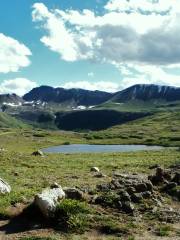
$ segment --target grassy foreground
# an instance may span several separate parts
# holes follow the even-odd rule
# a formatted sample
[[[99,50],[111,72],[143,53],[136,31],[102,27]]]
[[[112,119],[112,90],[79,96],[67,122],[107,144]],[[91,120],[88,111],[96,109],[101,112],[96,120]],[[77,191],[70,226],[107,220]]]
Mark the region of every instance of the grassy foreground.
[[[0,166],[0,177],[7,181],[12,186],[12,192],[8,195],[0,197],[0,216],[11,214],[9,210],[11,206],[16,206],[17,203],[24,202],[31,199],[44,188],[55,182],[59,183],[63,187],[67,186],[70,187],[78,186],[83,187],[92,187],[104,181],[111,180],[112,172],[115,171],[126,173],[150,173],[149,166],[155,164],[159,164],[166,167],[172,164],[179,163],[180,159],[180,151],[177,149],[166,149],[162,151],[153,152],[143,151],[138,152],[120,153],[93,154],[46,154],[45,157],[37,156],[32,156],[32,152],[45,147],[68,143],[90,143],[98,141],[84,138],[84,134],[60,132],[48,132],[40,130],[33,130],[29,129],[21,130],[4,129],[0,135]],[[92,232],[81,235],[71,234],[73,235],[60,235],[55,232],[51,232],[49,240],[56,239],[114,239],[125,239],[132,240],[135,233],[141,234],[143,230],[143,224],[134,224],[131,218],[127,217],[124,223],[124,216],[116,217],[111,211],[106,213],[102,217],[97,215],[97,223],[101,222],[106,228],[110,229],[110,234],[99,236]],[[90,172],[90,168],[97,165],[108,178],[96,179]],[[117,228],[128,232],[127,238],[121,238],[113,234]],[[159,223],[154,224],[161,234],[162,230]],[[37,238],[29,237],[23,239],[34,240],[47,238]],[[122,143],[130,143],[126,138]],[[97,143],[101,143],[100,138]],[[20,239],[18,234],[16,239]]]

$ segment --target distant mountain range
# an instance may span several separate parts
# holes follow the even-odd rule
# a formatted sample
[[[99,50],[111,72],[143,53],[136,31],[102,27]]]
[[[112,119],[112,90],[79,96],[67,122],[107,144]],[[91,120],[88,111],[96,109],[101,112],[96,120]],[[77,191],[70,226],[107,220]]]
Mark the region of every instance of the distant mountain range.
[[[170,87],[170,86],[150,85],[142,84],[139,84],[132,86],[119,92],[115,93],[111,100],[114,102],[126,102],[132,100],[138,100],[147,101],[155,99],[159,99],[167,101],[176,101],[180,100],[180,88]]]
[[[32,102],[32,104],[35,102],[60,104],[65,103],[68,105],[70,103],[74,106],[93,106],[98,105],[104,103],[108,101],[120,103],[124,103],[129,101],[136,100],[148,101],[153,100],[162,100],[171,102],[180,100],[180,88],[178,88],[167,86],[150,85],[140,84],[132,86],[121,91],[114,93],[109,93],[102,91],[92,91],[81,89],[73,89],[55,88],[47,86],[41,86],[33,89],[21,98],[15,94],[8,94],[0,95],[0,104],[9,104],[20,105],[26,102]]]
[[[67,102],[71,102],[78,106],[81,105],[86,106],[97,105],[102,103],[110,99],[113,95],[113,94],[101,91],[92,91],[80,89],[73,89],[55,88],[47,86],[40,86],[42,87],[35,88],[28,93],[24,95],[23,99],[26,101],[34,101],[49,102],[60,103]]]

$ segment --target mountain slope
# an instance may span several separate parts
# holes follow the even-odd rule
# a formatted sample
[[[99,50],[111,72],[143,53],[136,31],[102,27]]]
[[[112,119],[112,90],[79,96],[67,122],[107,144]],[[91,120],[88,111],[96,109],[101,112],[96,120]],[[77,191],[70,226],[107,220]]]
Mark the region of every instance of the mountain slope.
[[[27,127],[27,125],[13,117],[5,113],[0,112],[0,128],[22,128]]]
[[[17,95],[15,94],[1,94],[0,97],[0,105],[11,103],[9,104],[18,104],[23,102],[23,99]]]
[[[115,93],[111,100],[113,102],[125,102],[133,100],[137,100],[148,101],[156,99],[158,100],[171,101],[179,101],[180,99],[180,88],[177,88],[168,86],[150,85],[142,84],[139,84],[132,86],[119,92]]]
[[[101,91],[92,91],[80,89],[73,89],[55,88],[47,86],[43,86],[33,89],[28,93],[24,95],[23,99],[27,101],[35,101],[50,102],[61,103],[68,102],[72,102],[77,106],[82,105],[86,106],[97,105],[102,103],[108,100],[112,97],[112,94],[110,93],[105,92]]]

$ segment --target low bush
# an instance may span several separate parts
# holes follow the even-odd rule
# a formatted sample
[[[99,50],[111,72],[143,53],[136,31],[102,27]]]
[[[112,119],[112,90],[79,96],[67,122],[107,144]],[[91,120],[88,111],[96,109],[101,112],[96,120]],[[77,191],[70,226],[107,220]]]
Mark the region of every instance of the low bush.
[[[77,201],[77,200],[66,199],[57,205],[57,206],[55,214],[55,219],[57,226],[58,229],[68,232],[77,232],[81,233],[85,231],[87,229],[88,225],[88,215],[90,212],[90,211],[86,203]]]

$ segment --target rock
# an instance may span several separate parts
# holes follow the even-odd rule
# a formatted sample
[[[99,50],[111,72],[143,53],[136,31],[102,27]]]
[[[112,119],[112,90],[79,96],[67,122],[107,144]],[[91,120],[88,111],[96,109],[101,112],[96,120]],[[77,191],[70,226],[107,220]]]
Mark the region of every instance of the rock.
[[[135,193],[131,195],[131,199],[134,203],[138,203],[142,202],[143,198],[141,193]]]
[[[179,186],[180,184],[180,172],[176,172],[172,180],[172,182],[176,182]]]
[[[123,190],[122,190],[118,192],[118,194],[120,197],[121,201],[131,201],[131,198],[129,194],[127,194],[129,193]]]
[[[145,198],[150,198],[151,196],[151,192],[149,191],[144,191],[146,192],[142,192],[142,197]]]
[[[99,178],[107,177],[106,176],[106,175],[100,172],[99,172],[95,174],[94,177]]]
[[[93,172],[100,172],[99,168],[97,167],[92,167],[90,171]]]
[[[102,191],[107,191],[111,190],[111,184],[109,183],[101,183],[103,184],[99,184],[96,186],[97,190],[104,192]]]
[[[61,186],[60,186],[54,188],[46,189],[42,191],[43,192],[35,196],[35,200],[34,201],[35,205],[37,205],[41,211],[43,215],[47,218],[48,218],[52,217],[55,211],[58,201],[64,198],[65,198],[65,193],[61,187]]]
[[[84,198],[84,193],[78,189],[76,188],[63,188],[63,189],[65,193],[66,198],[78,200],[83,200]]]
[[[136,191],[134,187],[131,186],[127,188],[127,192],[131,195],[135,193]]]
[[[122,188],[122,184],[120,184],[120,182],[118,180],[114,179],[111,181],[111,183],[115,188],[116,189]]]
[[[144,184],[146,184],[147,190],[152,192],[153,190],[153,186],[151,182],[149,181],[148,181]]]
[[[147,191],[147,185],[144,183],[140,183],[136,185],[135,184],[135,188],[137,192],[143,192]]]
[[[129,201],[125,201],[127,202],[122,202],[122,207],[123,211],[125,211],[127,213],[131,213],[135,210],[134,205]]]
[[[163,191],[168,192],[172,189],[176,187],[177,185],[178,184],[174,182],[170,182],[166,184],[162,189]]]
[[[36,150],[38,151],[35,151],[31,154],[34,156],[44,156],[43,152],[40,150]]]
[[[11,192],[11,188],[9,184],[2,179],[0,177],[0,194],[4,194],[9,193]]]

